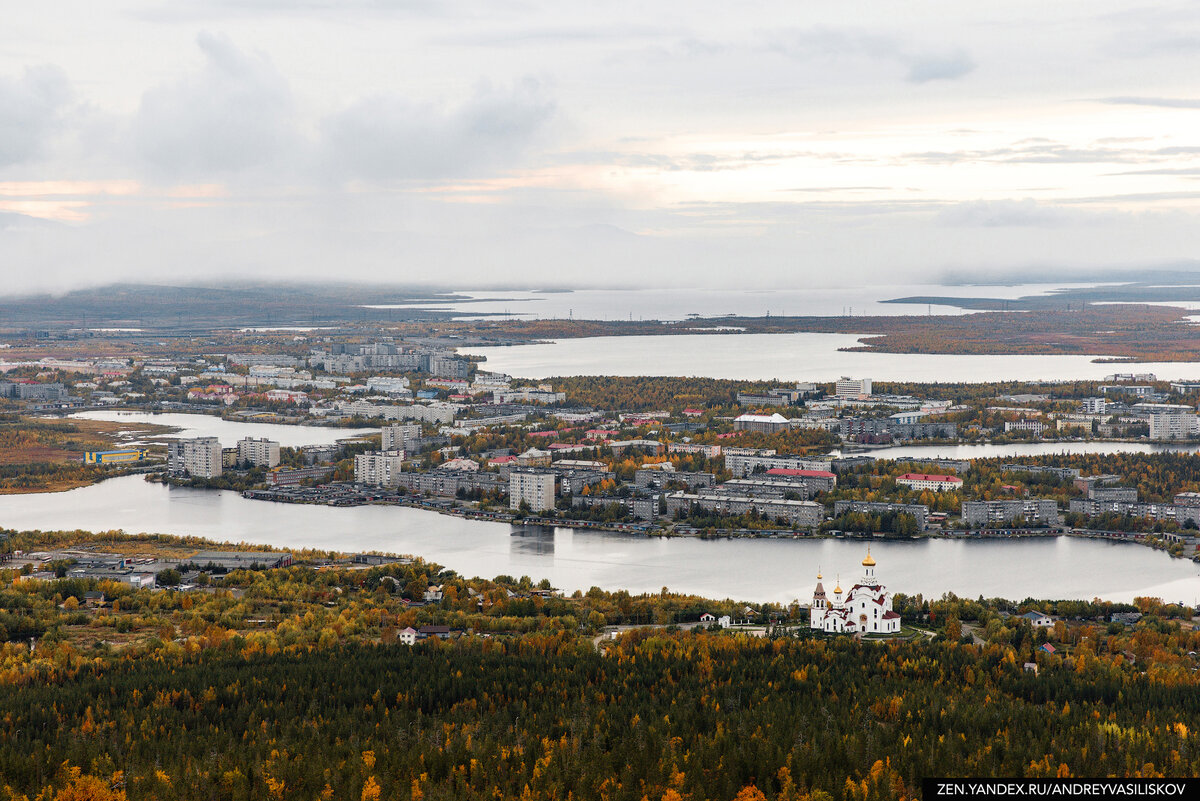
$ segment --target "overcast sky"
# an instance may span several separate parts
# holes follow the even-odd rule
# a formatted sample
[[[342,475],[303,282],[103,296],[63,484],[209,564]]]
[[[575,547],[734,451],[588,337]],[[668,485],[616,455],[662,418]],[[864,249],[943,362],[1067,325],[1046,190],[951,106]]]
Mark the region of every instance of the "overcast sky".
[[[947,274],[989,277],[1175,264],[1200,257],[1200,4],[1193,2],[657,2],[536,2],[428,0],[80,0],[8,5],[0,31],[0,272],[4,291],[53,290],[118,280],[179,281],[221,278],[341,278],[459,285],[786,286],[927,282]]]

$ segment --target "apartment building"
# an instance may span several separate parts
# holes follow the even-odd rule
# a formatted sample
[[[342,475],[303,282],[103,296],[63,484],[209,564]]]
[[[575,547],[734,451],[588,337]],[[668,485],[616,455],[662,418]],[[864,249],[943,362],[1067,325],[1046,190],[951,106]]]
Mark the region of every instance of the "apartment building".
[[[255,438],[247,437],[237,442],[237,462],[243,464],[248,463],[255,467],[273,468],[280,464],[280,446],[279,442],[264,438]]]
[[[398,478],[402,470],[404,452],[396,450],[388,451],[374,451],[356,455],[354,465],[354,479],[356,483],[385,487],[393,487],[398,486]]]
[[[196,438],[173,440],[168,443],[168,474],[174,477],[213,478],[221,475],[223,470],[222,449],[219,439],[215,437],[200,437]]]

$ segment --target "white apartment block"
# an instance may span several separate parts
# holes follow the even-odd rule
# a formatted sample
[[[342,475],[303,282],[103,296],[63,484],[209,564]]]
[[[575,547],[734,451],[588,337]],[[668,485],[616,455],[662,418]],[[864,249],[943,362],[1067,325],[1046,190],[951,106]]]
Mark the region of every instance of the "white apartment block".
[[[405,452],[396,450],[389,451],[374,451],[356,455],[354,467],[354,479],[356,483],[365,484],[374,486],[393,487],[398,485]]]
[[[1101,415],[1106,415],[1107,399],[1100,397],[1094,398],[1087,398],[1082,401],[1082,413],[1086,414]]]
[[[1031,432],[1037,435],[1042,435],[1046,427],[1044,423],[1039,421],[1025,420],[1004,422],[1004,430],[1006,433],[1013,432]]]
[[[237,462],[242,463],[248,463],[255,467],[273,468],[280,464],[280,443],[266,438],[253,438],[247,437],[237,442]]]
[[[1193,413],[1163,412],[1154,412],[1149,416],[1150,440],[1174,440],[1186,438],[1200,434],[1200,419]]]
[[[549,472],[514,470],[509,477],[510,508],[518,509],[524,501],[532,511],[538,512],[555,508],[555,482],[557,477],[555,473]]]
[[[856,379],[852,379],[848,377],[842,377],[836,382],[835,389],[835,395],[840,398],[857,398],[861,396],[870,396],[872,393],[872,382],[870,378]]]
[[[173,476],[188,476],[196,478],[213,478],[221,475],[223,470],[222,449],[219,439],[215,437],[202,437],[198,438],[173,440],[168,443],[168,473]]]
[[[382,451],[401,450],[411,450],[409,443],[421,437],[422,431],[420,424],[400,424],[382,427]]]

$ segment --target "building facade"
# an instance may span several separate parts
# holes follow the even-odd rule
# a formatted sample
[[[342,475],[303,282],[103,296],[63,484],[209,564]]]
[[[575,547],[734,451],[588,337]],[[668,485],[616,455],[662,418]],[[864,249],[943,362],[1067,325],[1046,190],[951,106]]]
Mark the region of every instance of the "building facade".
[[[213,478],[221,475],[223,470],[222,449],[219,439],[215,437],[201,437],[188,439],[173,440],[168,443],[168,473],[175,477]]]
[[[553,472],[533,470],[513,470],[509,477],[509,492],[510,508],[518,510],[523,502],[527,504],[530,510],[536,512],[555,508],[555,491],[557,475]]]
[[[420,438],[423,430],[419,424],[396,424],[385,426],[381,429],[382,443],[382,450],[386,451],[395,450],[402,450],[411,451],[411,442]]]
[[[898,634],[900,630],[900,615],[892,610],[892,595],[875,577],[875,563],[869,552],[862,562],[864,575],[844,596],[839,580],[831,597],[827,596],[819,574],[810,609],[810,625],[811,629],[834,633],[871,634]]]
[[[237,462],[242,463],[248,463],[255,467],[273,468],[280,464],[280,446],[279,442],[263,438],[255,438],[247,437],[237,442]]]
[[[374,451],[356,455],[354,466],[354,479],[356,483],[385,487],[393,487],[398,486],[404,457],[404,451]]]

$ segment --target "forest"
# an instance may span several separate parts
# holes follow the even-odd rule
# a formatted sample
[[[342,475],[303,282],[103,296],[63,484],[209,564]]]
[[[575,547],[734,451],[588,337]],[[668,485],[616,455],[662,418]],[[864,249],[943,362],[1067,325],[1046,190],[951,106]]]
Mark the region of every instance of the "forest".
[[[1192,610],[1141,598],[1136,605],[1072,601],[896,597],[895,605],[915,639],[875,641],[809,634],[805,609],[757,604],[752,614],[765,636],[678,627],[705,612],[744,614],[745,602],[715,601],[663,592],[638,596],[595,589],[566,596],[528,578],[468,579],[419,560],[355,569],[334,554],[302,553],[292,568],[215,575],[194,591],[149,590],[71,579],[32,581],[15,570],[0,571],[0,603],[10,627],[0,654],[0,715],[8,735],[0,746],[0,799],[556,799],[853,801],[917,798],[923,776],[1194,776],[1200,768],[1200,710]],[[118,535],[10,533],[10,541],[29,547],[67,544],[120,548],[135,540]],[[399,644],[398,627],[446,624],[452,637]],[[182,554],[208,543],[159,537],[153,547]],[[1059,616],[1052,628],[1034,629],[1018,615],[1031,609]],[[441,603],[415,602],[432,581],[443,587]],[[99,587],[107,596],[104,608],[88,608],[82,600]],[[643,624],[608,638],[602,627],[618,622]],[[1130,626],[1110,619],[1114,612],[1142,612]]]

